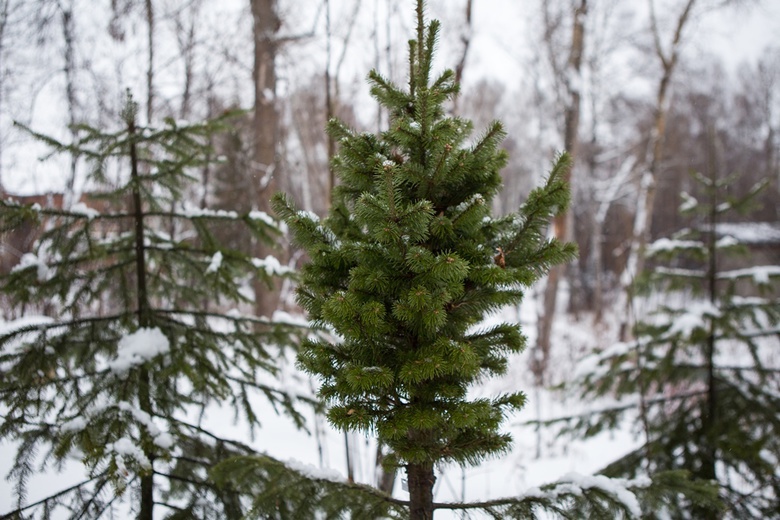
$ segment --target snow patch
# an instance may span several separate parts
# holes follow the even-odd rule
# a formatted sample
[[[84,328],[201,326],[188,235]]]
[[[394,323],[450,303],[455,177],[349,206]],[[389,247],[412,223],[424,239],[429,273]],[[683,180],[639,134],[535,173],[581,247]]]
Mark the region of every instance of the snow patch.
[[[218,251],[212,256],[210,263],[205,272],[205,274],[216,273],[221,266],[223,258],[222,252]]]
[[[575,473],[569,473],[561,479],[562,484],[568,482],[581,489],[588,489],[597,488],[611,495],[623,504],[633,517],[638,518],[642,517],[642,511],[638,500],[635,494],[628,489],[627,486],[646,487],[652,483],[648,477],[642,477],[632,481],[624,479],[619,479],[609,478],[602,475],[588,476]]]
[[[289,459],[283,462],[286,467],[299,473],[308,479],[317,480],[325,480],[338,483],[346,482],[343,476],[336,470],[325,468],[321,468],[293,459]]]
[[[736,238],[730,235],[727,235],[717,240],[716,244],[715,244],[717,248],[724,248],[733,247],[739,245],[740,243]]]
[[[80,202],[73,205],[70,209],[71,213],[80,215],[85,216],[90,221],[101,214],[96,210],[87,206],[87,205],[82,202]]]
[[[277,226],[272,217],[263,211],[258,210],[254,210],[248,213],[248,218],[252,220],[257,220],[261,221],[267,225],[276,228]]]
[[[7,322],[0,321],[0,335],[8,335],[29,327],[47,327],[54,324],[54,319],[50,317],[41,315],[33,315],[31,316],[25,316],[18,319]]]
[[[168,338],[163,334],[159,328],[140,328],[136,332],[126,335],[120,339],[118,346],[117,358],[113,361],[109,363],[109,369],[114,373],[121,376],[125,374],[132,368],[148,361],[159,355],[164,355],[170,351],[170,344]]]
[[[647,248],[647,254],[655,254],[661,252],[669,252],[677,250],[692,249],[701,249],[703,246],[702,242],[689,240],[680,240],[665,238],[661,238],[651,243]]]
[[[51,317],[43,316],[28,316],[7,322],[0,321],[0,336],[7,336],[20,332],[21,330],[33,328],[47,329],[47,334],[51,334],[51,326],[56,322]],[[24,348],[25,344],[25,340],[35,333],[33,329],[17,337],[12,341],[5,342],[0,350],[4,354],[14,355]],[[28,349],[31,344],[27,343]]]
[[[86,427],[87,421],[82,417],[76,417],[64,423],[60,427],[60,431],[66,432],[81,431]]]
[[[314,222],[319,222],[320,220],[319,216],[316,214],[310,211],[304,210],[299,210],[296,214],[298,217],[303,218],[310,220]]]
[[[695,209],[699,205],[699,201],[696,198],[685,192],[681,192],[680,196],[683,200],[680,206],[680,213],[686,213]]]
[[[163,449],[169,449],[174,445],[173,437],[168,433],[161,430],[152,420],[149,414],[125,401],[121,401],[116,405],[121,410],[131,414],[138,422],[142,424],[153,438],[153,443]]]
[[[126,437],[122,437],[115,442],[106,445],[106,451],[115,453],[115,454],[133,458],[144,468],[151,468],[151,463],[141,449],[130,439]],[[120,468],[120,473],[124,469],[117,459],[117,464]]]
[[[53,276],[52,271],[45,262],[33,253],[26,253],[21,256],[19,263],[13,267],[11,271],[12,273],[33,267],[37,267],[37,277],[39,282],[44,282],[48,280]]]
[[[730,235],[743,244],[757,244],[780,243],[780,224],[767,222],[751,222],[747,223],[719,223],[715,226],[717,235]]]
[[[686,308],[685,312],[674,320],[668,332],[669,336],[681,335],[688,338],[694,330],[699,329],[706,330],[709,318],[718,318],[721,314],[720,310],[710,301],[701,301],[697,302],[693,302]]]
[[[294,270],[286,266],[282,266],[278,259],[272,255],[268,255],[265,259],[253,258],[251,262],[258,269],[264,269],[268,276],[281,275],[290,273]]]
[[[271,321],[275,323],[297,326],[302,327],[310,327],[308,320],[301,316],[294,316],[289,313],[285,311],[280,310],[276,310],[273,314]]]
[[[224,210],[214,210],[206,208],[200,208],[189,203],[186,203],[182,209],[182,214],[189,218],[208,217],[217,218],[238,219],[239,216],[237,212]]]
[[[747,268],[728,271],[719,273],[717,279],[734,280],[741,278],[752,278],[757,283],[768,283],[770,277],[776,277],[780,276],[780,266],[774,265],[766,265],[762,266],[756,266]]]

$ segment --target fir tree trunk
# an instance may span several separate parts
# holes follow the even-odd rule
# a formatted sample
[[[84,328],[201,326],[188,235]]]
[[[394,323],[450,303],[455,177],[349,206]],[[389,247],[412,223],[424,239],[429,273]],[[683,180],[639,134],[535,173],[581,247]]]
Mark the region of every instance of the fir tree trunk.
[[[137,296],[137,311],[139,327],[149,327],[149,302],[146,281],[143,210],[142,205],[140,188],[138,155],[135,140],[136,131],[135,112],[130,112],[127,117],[128,130],[130,138],[130,153],[135,240]],[[151,467],[149,473],[141,477],[140,502],[140,508],[138,520],[153,520],[154,490],[153,472]],[[152,412],[149,372],[142,367],[139,376],[139,389],[138,396],[140,409],[151,416]],[[154,454],[144,451],[152,465],[154,461]]]
[[[710,317],[709,324],[709,329],[704,351],[707,374],[707,398],[702,407],[701,462],[697,477],[706,480],[717,481],[716,463],[717,457],[715,445],[715,430],[717,423],[717,396],[715,376],[716,334],[715,317]],[[708,253],[708,267],[707,274],[708,298],[713,307],[717,307],[717,275],[718,271],[717,258],[717,238],[716,233],[718,205],[717,190],[713,189],[711,193],[707,249]],[[694,512],[695,516],[706,520],[715,520],[721,517],[717,510],[695,508]],[[710,155],[710,179],[712,186],[716,186],[717,180],[717,168],[714,149]]]
[[[435,481],[434,469],[432,463],[424,463],[420,464],[411,464],[407,465],[407,471],[410,500],[410,520],[432,520],[433,516],[433,488]]]

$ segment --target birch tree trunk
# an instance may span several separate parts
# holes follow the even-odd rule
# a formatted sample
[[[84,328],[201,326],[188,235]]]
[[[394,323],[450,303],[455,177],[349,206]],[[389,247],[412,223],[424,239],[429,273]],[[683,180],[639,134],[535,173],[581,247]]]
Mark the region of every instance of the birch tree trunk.
[[[72,140],[76,140],[75,126],[77,122],[76,70],[75,51],[75,29],[73,5],[70,1],[67,5],[61,5],[62,29],[64,48],[63,52],[66,96],[68,112],[68,122]],[[77,202],[79,197],[75,194],[77,159],[76,154],[71,154],[70,161],[70,169],[66,185],[66,191],[65,196],[70,200],[66,200],[66,207]]]
[[[679,54],[683,39],[683,32],[697,0],[687,0],[683,10],[678,18],[669,50],[664,50],[658,26],[654,0],[649,0],[654,46],[656,55],[662,67],[662,74],[658,83],[653,127],[650,139],[648,165],[639,182],[636,210],[630,247],[625,267],[619,278],[621,287],[617,309],[622,309],[619,336],[620,341],[626,341],[630,336],[630,320],[633,296],[632,291],[633,283],[644,267],[644,251],[649,237],[653,218],[656,180],[663,155],[667,116],[670,103],[670,84],[679,58]]]

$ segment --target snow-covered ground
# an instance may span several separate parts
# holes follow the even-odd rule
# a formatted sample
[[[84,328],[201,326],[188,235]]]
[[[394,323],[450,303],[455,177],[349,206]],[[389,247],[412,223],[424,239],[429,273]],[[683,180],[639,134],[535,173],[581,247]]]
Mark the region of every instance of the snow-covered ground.
[[[499,379],[489,380],[474,390],[475,395],[487,395],[520,390],[527,392],[529,399],[526,409],[506,422],[505,428],[512,433],[514,440],[513,450],[501,459],[489,460],[476,467],[443,466],[439,468],[435,490],[435,502],[479,501],[522,494],[534,487],[553,482],[572,473],[591,475],[612,460],[635,446],[636,440],[627,428],[583,442],[556,441],[548,431],[523,424],[528,421],[568,415],[584,408],[583,404],[544,390],[535,389],[528,365],[530,352],[526,352],[512,360],[507,374]],[[270,405],[261,405],[262,425],[253,440],[229,410],[212,407],[204,419],[204,426],[217,435],[242,441],[276,458],[346,476],[346,460],[345,435],[333,429],[321,417],[316,423],[312,413],[309,425],[312,435],[297,430],[287,418],[277,415]],[[584,315],[579,322],[562,313],[555,325],[551,375],[554,380],[561,380],[574,374],[578,357],[606,340],[608,333],[595,330],[589,316]],[[49,466],[46,473],[30,478],[26,503],[30,503],[67,487],[85,476],[79,462],[73,461],[57,472]],[[352,433],[348,436],[355,480],[371,484],[376,478],[375,441]],[[533,345],[537,309],[531,296],[520,309],[507,309],[500,315],[491,317],[486,323],[502,320],[519,321]],[[277,384],[304,394],[311,394],[311,383],[289,366]],[[15,507],[15,491],[10,482],[0,480],[0,514]],[[0,472],[6,475],[14,455],[14,446],[4,442],[0,447]],[[403,489],[404,474],[399,473],[393,495],[402,499],[409,497]],[[437,520],[461,518],[461,513],[442,510],[436,512]]]

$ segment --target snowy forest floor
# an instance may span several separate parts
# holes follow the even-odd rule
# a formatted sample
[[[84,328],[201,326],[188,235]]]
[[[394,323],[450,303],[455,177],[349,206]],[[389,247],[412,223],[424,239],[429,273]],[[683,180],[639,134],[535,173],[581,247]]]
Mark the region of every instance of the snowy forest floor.
[[[434,490],[436,502],[480,501],[523,494],[533,487],[557,481],[568,473],[593,474],[619,456],[635,447],[639,440],[628,427],[584,441],[556,440],[552,431],[525,423],[539,419],[544,420],[585,411],[586,404],[561,393],[535,387],[529,361],[535,341],[537,309],[533,291],[529,291],[527,298],[520,309],[510,308],[489,318],[484,325],[502,321],[520,322],[523,332],[528,338],[529,349],[511,360],[509,369],[503,378],[488,380],[473,391],[475,396],[488,396],[508,391],[522,390],[528,395],[528,403],[521,413],[508,419],[504,427],[514,438],[512,451],[500,458],[484,461],[480,466],[464,468],[454,465],[437,468],[437,482]],[[204,426],[223,437],[242,441],[265,453],[316,473],[347,477],[345,435],[331,428],[324,419],[310,414],[309,433],[296,429],[290,420],[277,414],[269,404],[259,404],[263,425],[252,438],[232,412],[215,407],[203,418]],[[557,384],[573,375],[582,356],[598,347],[605,347],[615,341],[615,324],[608,321],[595,325],[592,314],[582,312],[578,318],[566,313],[561,309],[554,324],[549,381]],[[29,478],[25,503],[33,502],[67,487],[84,477],[83,467],[75,460],[60,470],[49,466],[46,472]],[[376,482],[376,442],[361,435],[352,434],[347,437],[355,482],[370,483]],[[312,384],[294,368],[292,359],[278,383],[301,394],[313,394]],[[3,479],[0,483],[0,514],[16,506],[16,491],[10,482]],[[15,445],[0,444],[0,470],[5,478],[14,456]],[[393,495],[402,499],[409,498],[403,487],[404,474],[400,472],[397,476]],[[463,518],[462,513],[442,510],[436,512],[437,520]]]

